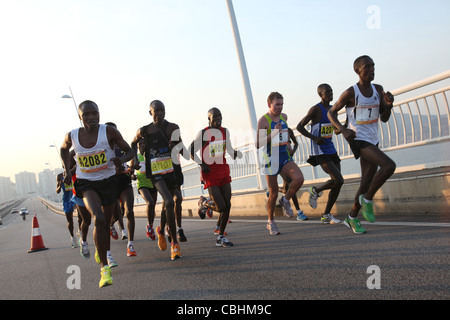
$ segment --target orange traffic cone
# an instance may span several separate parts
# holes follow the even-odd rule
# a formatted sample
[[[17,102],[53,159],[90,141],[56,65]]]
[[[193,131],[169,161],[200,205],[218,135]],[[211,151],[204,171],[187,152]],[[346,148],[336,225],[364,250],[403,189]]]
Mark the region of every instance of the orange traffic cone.
[[[28,249],[28,253],[45,250],[49,249],[45,247],[43,241],[40,231],[39,225],[38,222],[36,214],[33,218],[32,228],[31,247],[29,251]]]

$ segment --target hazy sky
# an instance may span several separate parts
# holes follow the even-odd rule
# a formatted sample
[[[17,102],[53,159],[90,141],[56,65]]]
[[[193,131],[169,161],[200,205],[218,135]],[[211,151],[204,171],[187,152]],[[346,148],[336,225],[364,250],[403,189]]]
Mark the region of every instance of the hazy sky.
[[[180,125],[183,140],[188,145],[198,130],[207,125],[207,110],[214,106],[222,111],[223,125],[235,133],[247,130],[250,126],[245,98],[230,21],[225,0],[54,0],[0,0],[0,102],[2,113],[0,129],[0,176],[12,176],[22,171],[35,172],[60,166],[57,149],[49,146],[55,143],[59,149],[65,133],[80,125],[73,101],[61,98],[71,87],[77,104],[87,99],[93,100],[99,105],[101,122],[113,121],[129,143],[139,127],[151,121],[148,111],[149,102],[157,98],[166,104],[166,119]],[[318,102],[316,87],[325,81],[333,87],[336,101],[342,91],[358,80],[351,67],[355,58],[363,54],[371,55],[376,64],[375,82],[383,85],[386,90],[392,90],[450,69],[450,2],[446,0],[411,1],[315,0],[233,0],[244,50],[258,118],[267,111],[266,99],[271,90],[283,93],[289,125],[294,127],[312,105]]]

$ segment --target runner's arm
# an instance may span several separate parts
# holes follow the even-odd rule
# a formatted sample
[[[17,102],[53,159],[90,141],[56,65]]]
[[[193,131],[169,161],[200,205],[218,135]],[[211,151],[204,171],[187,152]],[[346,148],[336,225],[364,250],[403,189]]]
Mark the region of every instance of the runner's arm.
[[[320,120],[321,112],[320,108],[318,105],[314,105],[316,106],[311,107],[308,112],[306,116],[299,122],[296,128],[302,135],[312,140],[317,144],[320,145],[324,143],[324,139],[322,137],[318,137],[313,135],[309,132],[306,130],[305,126],[310,122],[315,123],[319,122],[318,117],[318,115]]]
[[[388,121],[391,115],[391,111],[393,107],[394,97],[389,91],[385,93],[383,87],[379,85],[375,85],[380,97],[381,97],[380,110],[380,120],[384,122]]]
[[[233,160],[237,158],[242,158],[242,152],[238,150],[234,150],[234,149],[232,146],[232,144],[230,138],[230,134],[228,130],[229,129],[224,128],[226,135],[226,148],[227,152],[231,157]]]
[[[67,133],[62,144],[60,148],[60,156],[63,163],[65,175],[64,173],[64,182],[68,184],[72,184],[70,168],[71,170],[70,163],[70,149],[72,146],[71,135],[70,131],[69,133]]]
[[[335,132],[337,134],[342,133],[345,139],[349,141],[353,140],[356,136],[354,131],[343,126],[340,122],[337,117],[339,111],[345,107],[354,105],[354,101],[352,100],[354,95],[354,91],[352,87],[343,92],[337,102],[330,109],[327,114],[328,118],[336,129]]]
[[[110,126],[107,126],[107,134],[108,138],[110,137],[113,143],[114,144],[118,146],[124,153],[123,155],[119,157],[115,157],[110,160],[114,162],[115,166],[119,168],[122,164],[127,162],[129,161],[135,156],[134,151],[130,146],[123,138],[120,132],[116,129]]]

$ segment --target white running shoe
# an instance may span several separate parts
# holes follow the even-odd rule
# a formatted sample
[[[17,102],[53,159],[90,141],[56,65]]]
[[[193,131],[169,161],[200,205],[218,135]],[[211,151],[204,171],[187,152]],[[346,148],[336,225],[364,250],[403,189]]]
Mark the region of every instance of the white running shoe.
[[[282,206],[283,212],[284,215],[290,218],[293,217],[293,211],[290,204],[290,201],[284,198],[286,197],[282,196],[279,201],[279,204]]]
[[[321,223],[324,224],[337,224],[341,223],[341,221],[333,216],[332,214],[326,214],[321,217]]]
[[[267,228],[269,231],[271,236],[272,235],[279,235],[280,233],[275,222],[276,221],[271,221],[273,222],[267,222]]]
[[[309,191],[309,203],[312,208],[315,209],[317,208],[317,200],[322,194],[322,192],[318,193],[317,194],[316,189],[315,187],[311,187]]]
[[[233,246],[233,243],[231,242],[226,238],[222,236],[222,237],[219,236],[216,241],[216,246],[219,247],[228,247]]]
[[[117,267],[118,265],[118,264],[111,255],[108,255],[107,258],[108,265],[110,268]]]
[[[78,243],[77,243],[78,241],[76,235],[74,235],[71,240],[72,240],[72,245],[71,243],[72,248],[76,248],[78,247]]]
[[[88,247],[88,243],[83,243],[81,240],[80,242],[80,253],[83,258],[88,259],[90,258],[90,252]]]

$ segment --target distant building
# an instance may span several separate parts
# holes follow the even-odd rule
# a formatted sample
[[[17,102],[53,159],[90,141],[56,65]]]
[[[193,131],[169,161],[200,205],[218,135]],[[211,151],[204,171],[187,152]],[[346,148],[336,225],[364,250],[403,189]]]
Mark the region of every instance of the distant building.
[[[0,177],[0,203],[3,203],[17,198],[18,196],[16,191],[15,184],[10,181],[12,180],[8,177]]]
[[[35,173],[25,172],[21,172],[15,175],[16,187],[17,193],[20,198],[24,198],[36,195],[38,192],[38,188],[36,179],[36,175]]]
[[[58,173],[62,172],[62,169],[57,169],[52,171],[48,169],[44,169],[46,170],[41,171],[38,175],[39,194],[43,197],[50,200],[57,202],[62,201],[62,194],[57,195],[56,190],[56,177]]]

